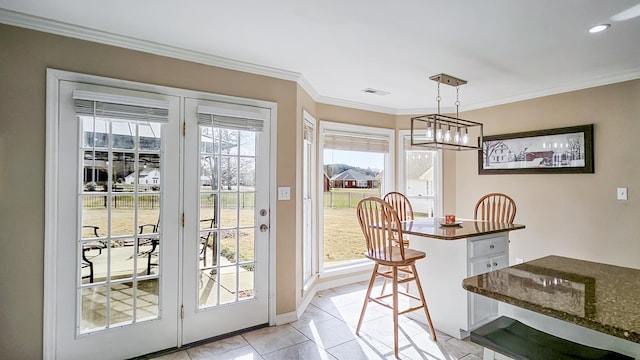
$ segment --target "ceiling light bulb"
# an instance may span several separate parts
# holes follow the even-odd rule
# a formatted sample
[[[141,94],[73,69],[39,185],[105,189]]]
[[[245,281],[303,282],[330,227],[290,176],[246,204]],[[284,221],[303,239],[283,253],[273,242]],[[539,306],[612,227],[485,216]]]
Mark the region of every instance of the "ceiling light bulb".
[[[453,138],[454,142],[455,143],[459,144],[461,140],[460,132],[457,128]]]
[[[465,126],[465,132],[462,138],[462,142],[463,144],[467,144],[469,139],[468,134],[468,130]]]
[[[441,141],[443,137],[442,129],[441,128],[438,128],[437,132],[436,130],[436,139],[437,141]]]
[[[449,142],[451,139],[451,134],[450,130],[447,130],[444,135],[444,141]]]
[[[426,133],[426,137],[428,140],[432,140],[433,138],[433,131],[431,127],[429,127],[428,129],[427,127]]]
[[[595,25],[590,28],[589,28],[588,32],[592,34],[598,33],[607,30],[611,25],[609,24],[597,24],[599,25]]]

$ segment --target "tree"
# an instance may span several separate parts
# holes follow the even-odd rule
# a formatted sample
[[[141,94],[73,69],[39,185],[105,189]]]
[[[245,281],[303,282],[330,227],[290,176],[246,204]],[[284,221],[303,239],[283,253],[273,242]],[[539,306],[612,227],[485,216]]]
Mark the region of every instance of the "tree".
[[[500,140],[496,140],[494,141],[485,141],[485,144],[483,154],[485,166],[490,166],[491,163],[490,160],[491,157],[497,149],[501,148],[502,145],[504,145],[504,141]]]

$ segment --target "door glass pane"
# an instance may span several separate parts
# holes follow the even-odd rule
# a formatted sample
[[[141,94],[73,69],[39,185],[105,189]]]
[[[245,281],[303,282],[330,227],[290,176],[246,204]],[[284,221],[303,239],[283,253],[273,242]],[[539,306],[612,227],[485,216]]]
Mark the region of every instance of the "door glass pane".
[[[106,318],[107,295],[106,297],[107,289],[104,285],[82,289],[82,293],[81,302],[82,302],[81,315],[82,320],[80,326],[80,331],[85,332],[93,329],[106,327],[107,323]]]
[[[221,186],[223,191],[238,191],[238,158],[230,156],[220,156],[220,174]]]
[[[256,152],[257,136],[255,132],[219,129],[208,126],[200,126],[199,160],[200,164],[199,177],[200,191],[199,202],[198,255],[199,307],[203,308],[252,298],[254,293],[255,241],[256,211],[255,207],[256,163]]]
[[[238,140],[239,132],[235,130],[219,129],[218,133],[220,137],[220,150],[221,154],[226,155],[236,155],[239,153],[238,148]]]
[[[158,279],[148,279],[150,280],[139,281],[138,286],[136,307],[137,309],[137,316],[140,320],[153,319],[158,317],[159,310],[158,293]]]
[[[97,117],[81,116],[82,132],[83,136],[82,141],[83,146],[89,148],[105,148],[109,146],[109,139],[108,122]]]
[[[160,165],[160,154],[139,154],[138,173],[138,190],[141,192],[152,191],[156,191],[160,190],[160,176],[161,172]]]
[[[256,223],[255,218],[256,214],[255,203],[255,192],[244,192],[239,194],[239,226],[252,226]]]
[[[251,156],[255,156],[255,152],[256,146],[255,141],[255,137],[254,133],[245,131],[239,131],[240,143],[240,155]]]
[[[230,228],[237,227],[238,223],[238,193],[222,193],[221,196],[221,207],[220,228]]]
[[[219,158],[212,155],[206,155],[201,157],[200,168],[201,166],[200,185],[202,187],[207,187],[211,190],[218,190]]]
[[[240,250],[239,259],[242,263],[253,262],[255,258],[255,250],[254,243],[255,245],[254,236],[254,228],[240,228],[239,246]]]
[[[110,290],[109,302],[110,318],[109,325],[124,325],[132,322],[134,318],[133,313],[133,282],[126,282],[124,283],[118,283],[111,285]]]
[[[237,289],[238,284],[237,283],[238,275],[237,277],[238,266],[226,266],[220,268],[220,274],[219,278],[220,280],[221,290],[223,290],[220,295],[220,304],[230,303],[236,301]]]
[[[139,145],[141,150],[160,150],[161,144],[161,139],[160,135],[161,131],[161,124],[157,123],[141,123],[139,126]]]
[[[158,296],[160,238],[161,187],[162,179],[160,141],[162,125],[114,119],[90,119],[85,116],[82,120],[81,174],[82,186],[79,191],[82,207],[80,218],[81,236],[78,240],[79,296],[81,309],[78,327],[82,333],[91,332],[115,326],[120,326],[157,318],[159,314]]]
[[[136,124],[128,121],[112,121],[112,141],[114,149],[135,149],[136,132]]]
[[[135,232],[134,228],[135,226],[135,218],[134,195],[118,195],[111,197],[111,236],[115,236],[124,235],[133,236]]]

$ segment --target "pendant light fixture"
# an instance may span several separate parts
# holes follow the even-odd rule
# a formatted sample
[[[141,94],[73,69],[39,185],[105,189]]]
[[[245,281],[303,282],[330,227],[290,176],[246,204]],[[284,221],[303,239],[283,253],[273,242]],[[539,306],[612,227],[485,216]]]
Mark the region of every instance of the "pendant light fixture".
[[[459,118],[459,87],[467,83],[467,81],[445,74],[440,74],[429,77],[429,79],[437,82],[437,113],[433,114],[411,117],[411,146],[421,146],[426,148],[450,150],[482,150],[481,146],[483,137],[483,124],[476,122]],[[456,87],[456,112],[455,117],[440,114],[440,84],[444,84]],[[469,142],[478,137],[478,143],[475,145]]]

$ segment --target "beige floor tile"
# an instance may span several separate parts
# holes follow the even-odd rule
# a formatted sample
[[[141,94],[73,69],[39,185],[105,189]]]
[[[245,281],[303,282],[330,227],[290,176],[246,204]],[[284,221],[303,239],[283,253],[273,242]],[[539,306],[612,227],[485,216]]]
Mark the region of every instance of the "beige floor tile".
[[[311,341],[307,341],[302,343],[278,350],[274,352],[264,355],[264,360],[335,360],[335,358],[313,342]]]
[[[308,324],[310,325],[297,329],[303,334],[319,346],[325,349],[327,349],[346,342],[355,339],[355,328],[352,328],[342,321],[337,319],[335,319],[315,324]]]
[[[214,356],[234,350],[240,348],[245,347],[249,345],[245,339],[240,335],[235,336],[213,342],[188,349],[187,351],[192,360],[201,359],[209,359]]]
[[[191,360],[186,350],[181,350],[183,351],[179,351],[168,354],[158,357],[153,358],[153,359],[160,360]]]
[[[386,309],[376,304],[370,303],[359,336],[354,335],[368,283],[362,282],[357,284],[349,285],[319,292],[298,321],[290,324],[264,328],[252,331],[236,336],[167,355],[162,360],[192,360],[213,359],[284,360],[297,359],[312,360],[319,359],[324,360],[395,359],[393,352],[393,324],[390,309]],[[437,331],[438,342],[433,342],[427,325],[401,315],[399,334],[399,359],[414,360],[475,360],[482,359],[483,348],[466,340],[459,340]],[[375,291],[379,293],[381,286],[378,282]]]
[[[262,355],[269,353],[310,340],[294,328],[288,325],[278,325],[280,326],[268,327],[249,332],[242,335],[244,339]]]

